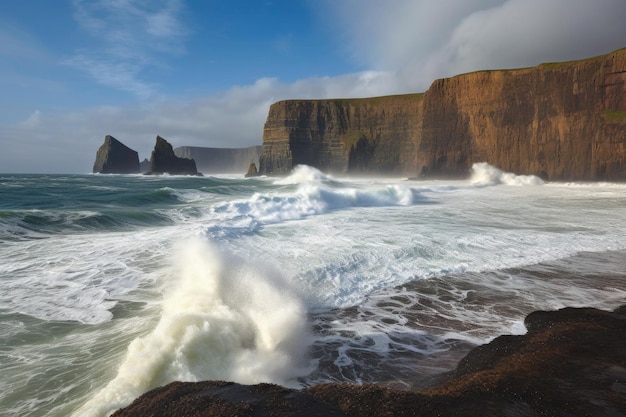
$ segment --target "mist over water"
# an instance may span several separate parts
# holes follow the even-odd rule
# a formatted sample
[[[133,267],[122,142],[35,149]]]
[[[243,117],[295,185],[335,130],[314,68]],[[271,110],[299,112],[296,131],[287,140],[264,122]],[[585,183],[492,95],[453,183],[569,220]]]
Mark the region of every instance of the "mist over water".
[[[0,415],[40,416],[49,415],[104,416],[148,390],[175,380],[225,379],[243,383],[271,382],[298,387],[326,381],[383,383],[406,388],[419,387],[428,376],[452,368],[469,348],[504,333],[524,333],[523,318],[529,311],[574,306],[613,308],[626,300],[626,185],[617,184],[558,184],[504,172],[485,164],[475,164],[469,181],[410,181],[400,178],[336,178],[307,167],[299,167],[287,178],[191,177],[0,175],[0,320]]]

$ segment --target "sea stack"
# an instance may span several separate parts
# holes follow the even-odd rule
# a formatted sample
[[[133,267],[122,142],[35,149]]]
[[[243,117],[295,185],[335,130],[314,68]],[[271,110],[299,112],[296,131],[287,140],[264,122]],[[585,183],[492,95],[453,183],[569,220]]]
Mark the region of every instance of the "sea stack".
[[[93,173],[114,174],[128,174],[140,172],[138,153],[108,134],[103,143],[96,153],[96,158],[93,167]]]
[[[166,173],[172,175],[198,175],[198,173],[194,159],[181,158],[177,157],[174,152],[171,144],[167,142],[164,138],[157,136],[156,143],[151,155],[150,164],[150,170],[147,174],[162,174]]]
[[[247,173],[246,173],[245,177],[251,177],[258,176],[258,171],[255,163],[253,162],[251,162],[248,169]]]

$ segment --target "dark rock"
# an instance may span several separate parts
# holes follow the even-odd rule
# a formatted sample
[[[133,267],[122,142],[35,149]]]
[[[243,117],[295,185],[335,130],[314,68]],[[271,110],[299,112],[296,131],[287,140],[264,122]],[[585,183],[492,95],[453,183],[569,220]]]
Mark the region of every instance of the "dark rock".
[[[263,135],[263,150],[259,164],[259,172],[266,175],[287,174],[298,164],[306,164],[328,172],[355,174],[364,173],[401,174],[410,177],[466,177],[474,162],[486,162],[505,171],[548,178],[552,181],[626,181],[626,48],[612,53],[584,60],[540,65],[533,68],[510,70],[480,71],[434,81],[426,93],[361,99],[299,100],[280,101],[270,107]]]
[[[346,416],[338,407],[321,402],[305,392],[287,389],[276,385],[268,384],[261,384],[253,386],[247,386],[224,382],[207,382],[189,383],[175,382],[164,387],[153,390],[139,398],[126,408],[117,411],[111,416],[118,417],[140,416],[163,417],[170,417],[181,416],[189,417],[210,416],[268,417],[295,416],[307,417],[326,416]]]
[[[226,382],[173,383],[146,393],[127,407],[114,413],[115,417],[146,416],[186,416],[190,417],[225,416],[353,416],[357,417],[406,416],[564,416],[626,416],[626,305],[612,312],[583,308],[568,308],[557,311],[532,313],[526,318],[527,334],[519,336],[501,336],[488,344],[475,348],[459,364],[456,370],[436,386],[425,391],[400,391],[379,386],[326,383],[300,390],[292,390],[272,385],[244,386]]]
[[[245,177],[252,177],[260,175],[258,173],[258,171],[256,165],[253,161],[249,166],[246,174]]]
[[[138,153],[108,134],[103,143],[96,153],[96,158],[94,163],[92,172],[96,173],[111,174],[124,174],[139,173],[140,169]]]
[[[217,148],[182,146],[174,149],[175,155],[182,158],[194,159],[196,163],[197,169],[205,174],[240,174],[246,172],[248,165],[251,161],[257,164],[262,150],[262,146],[256,146],[244,148]]]
[[[156,143],[151,155],[150,164],[150,170],[147,174],[162,174],[166,173],[172,175],[198,175],[195,162],[193,159],[180,158],[176,156],[171,145],[166,140],[159,136],[157,136]]]

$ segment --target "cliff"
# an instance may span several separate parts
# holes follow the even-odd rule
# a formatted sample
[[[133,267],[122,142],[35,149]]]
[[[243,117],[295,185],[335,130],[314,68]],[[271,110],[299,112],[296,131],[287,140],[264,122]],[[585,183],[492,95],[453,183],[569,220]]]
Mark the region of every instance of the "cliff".
[[[159,136],[157,136],[154,149],[151,154],[150,163],[150,171],[146,174],[161,174],[165,173],[173,175],[197,175],[198,173],[194,159],[180,158],[176,156],[171,145],[166,140]]]
[[[357,417],[410,416],[626,416],[626,305],[612,312],[586,308],[568,308],[556,311],[531,313],[526,319],[527,334],[518,336],[502,336],[485,345],[475,348],[460,362],[456,370],[442,377],[436,385],[424,391],[399,391],[380,386],[328,383],[310,387],[300,391],[267,384],[247,386],[224,382],[173,383],[144,394],[127,407],[113,413],[114,417],[146,416],[197,417],[230,415],[245,416],[353,416]]]
[[[92,173],[117,174],[139,173],[140,169],[138,153],[111,136],[106,135],[104,142],[96,152],[96,158],[93,167]]]
[[[425,93],[360,99],[310,100],[291,100],[275,103],[270,108],[263,135],[263,149],[259,164],[259,174],[285,174],[298,164],[307,164],[325,171],[345,174],[376,173],[428,177],[461,177],[466,175],[474,162],[487,162],[501,169],[519,174],[537,175],[550,180],[626,180],[626,48],[612,53],[580,61],[544,64],[531,68],[474,72],[435,81]]]
[[[214,173],[235,173],[242,174],[246,173],[250,164],[254,163],[258,165],[262,147],[256,146],[245,148],[215,148],[184,146],[173,149],[176,156],[183,158],[192,159],[196,162],[197,169],[205,174]]]

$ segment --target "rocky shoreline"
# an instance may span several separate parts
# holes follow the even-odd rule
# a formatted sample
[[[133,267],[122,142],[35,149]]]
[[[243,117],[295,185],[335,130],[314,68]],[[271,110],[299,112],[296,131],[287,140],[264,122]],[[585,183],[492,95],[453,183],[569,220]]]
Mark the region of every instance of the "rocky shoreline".
[[[193,383],[175,382],[148,392],[126,407],[114,413],[114,417],[147,416],[176,416],[197,417],[220,416],[360,416],[616,416],[626,415],[626,304],[611,312],[590,308],[567,308],[556,311],[536,311],[525,318],[526,334],[518,336],[500,336],[489,343],[475,348],[462,359],[455,370],[436,378],[431,386],[419,391],[402,391],[375,385],[321,384],[301,390],[294,390],[270,384],[248,386],[227,382],[212,381]]]

